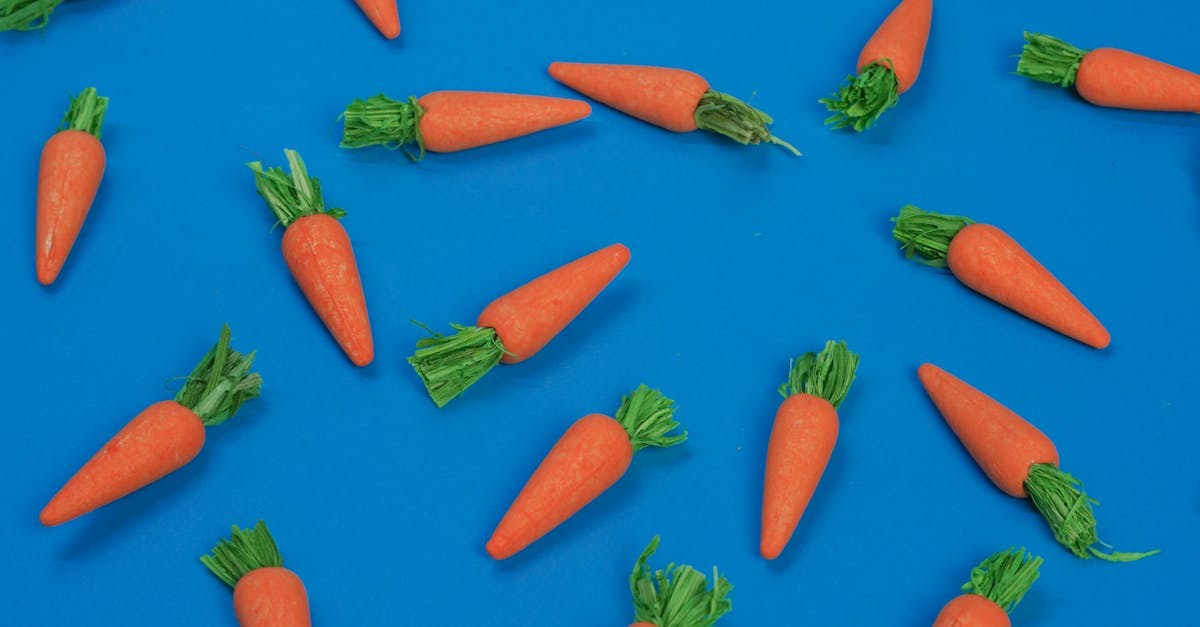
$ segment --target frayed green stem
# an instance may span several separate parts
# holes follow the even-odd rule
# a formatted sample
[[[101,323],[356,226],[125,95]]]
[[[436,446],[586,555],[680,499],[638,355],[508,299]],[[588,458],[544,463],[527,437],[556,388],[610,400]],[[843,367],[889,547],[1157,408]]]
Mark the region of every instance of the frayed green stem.
[[[1025,42],[1022,53],[1019,58],[1016,72],[1021,75],[1042,82],[1059,85],[1065,88],[1074,85],[1078,69],[1083,58],[1088,52],[1051,36],[1024,32]]]
[[[264,522],[260,520],[252,530],[243,530],[233,524],[231,538],[227,541],[223,539],[214,547],[211,554],[200,557],[200,561],[218,578],[232,588],[249,572],[261,568],[283,566],[283,559]]]
[[[486,327],[467,326],[451,323],[457,333],[447,336],[434,332],[425,325],[412,320],[412,322],[430,333],[431,337],[418,339],[416,352],[407,360],[421,378],[431,398],[440,409],[459,395],[497,365],[507,352],[494,329]]]
[[[394,100],[380,94],[364,100],[356,99],[345,110],[342,116],[344,121],[343,136],[340,148],[359,148],[375,145],[383,145],[391,149],[401,148],[412,161],[418,161],[424,158],[426,150],[420,129],[419,121],[424,111],[415,97],[410,96],[406,102]],[[420,153],[415,155],[404,146],[416,142]]]
[[[12,30],[21,31],[39,30],[44,28],[48,25],[52,12],[65,0],[0,0],[0,32]]]
[[[859,361],[859,355],[849,351],[844,341],[836,342],[831,340],[826,342],[824,349],[819,353],[806,353],[790,362],[789,379],[779,387],[779,393],[786,398],[796,394],[804,393],[817,396],[830,402],[837,409],[845,398],[856,375],[856,371]]]
[[[70,130],[77,130],[86,132],[100,139],[103,120],[109,103],[109,98],[98,96],[95,88],[89,86],[73,99],[57,131]]]
[[[893,228],[893,238],[901,244],[907,258],[932,267],[943,268],[947,267],[946,257],[951,241],[964,226],[975,224],[974,220],[964,216],[946,215],[925,211],[912,205],[902,207],[898,216],[891,219],[895,224]]]
[[[246,165],[254,172],[257,190],[282,225],[286,227],[299,218],[323,213],[337,219],[343,218],[347,214],[344,210],[335,208],[326,210],[324,206],[319,179],[309,176],[304,163],[296,151],[284,148],[291,172],[290,176],[279,167],[273,167],[264,171],[261,162],[251,162]]]
[[[1025,552],[1024,548],[1018,550],[1010,549],[992,555],[972,570],[969,581],[962,586],[962,592],[984,596],[1010,614],[1040,575],[1039,568],[1044,559]]]
[[[1047,521],[1057,541],[1066,547],[1077,557],[1086,559],[1094,556],[1108,561],[1125,562],[1138,560],[1159,553],[1159,549],[1142,553],[1106,551],[1099,550],[1096,545],[1112,548],[1098,539],[1096,529],[1097,523],[1091,507],[1099,502],[1087,496],[1079,480],[1051,464],[1036,464],[1030,467],[1029,474],[1024,483],[1025,488],[1034,505]]]
[[[899,82],[890,66],[890,59],[870,64],[857,76],[851,75],[846,78],[847,84],[840,87],[833,97],[820,99],[819,102],[826,105],[827,109],[835,113],[825,120],[825,124],[832,124],[834,129],[850,127],[859,132],[869,129],[885,111],[895,106],[898,102]]]
[[[681,443],[687,439],[687,431],[671,436],[665,435],[680,425],[673,417],[675,410],[673,400],[666,397],[658,390],[653,390],[641,383],[631,394],[622,397],[622,402],[614,417],[625,429],[635,452],[649,446],[666,447]]]
[[[629,581],[634,603],[635,622],[648,622],[660,627],[710,627],[733,608],[731,602],[727,597],[733,586],[723,577],[719,576],[717,569],[713,568],[713,587],[708,590],[708,580],[704,575],[689,565],[668,564],[666,569],[651,572],[647,565],[648,558],[657,550],[659,537],[655,536],[636,562]]]
[[[788,150],[798,157],[803,155],[789,143],[771,134],[766,126],[774,122],[769,115],[730,95],[709,89],[701,98],[695,111],[695,121],[697,128],[715,132],[744,145],[766,142],[778,145]]]
[[[250,372],[256,352],[243,355],[230,348],[231,332],[228,326],[223,325],[218,342],[204,357],[188,377],[182,389],[177,393],[175,401],[193,411],[207,427],[219,425],[233,416],[244,402],[259,396],[262,380],[259,374]]]

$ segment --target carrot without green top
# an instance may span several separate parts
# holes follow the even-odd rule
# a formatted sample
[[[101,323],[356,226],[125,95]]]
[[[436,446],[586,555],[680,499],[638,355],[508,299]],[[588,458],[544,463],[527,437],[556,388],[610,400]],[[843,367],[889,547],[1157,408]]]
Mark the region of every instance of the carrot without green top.
[[[1043,562],[1043,558],[1024,553],[1024,549],[1016,550],[1010,549],[992,555],[972,570],[969,581],[961,587],[963,594],[953,599],[945,605],[934,621],[933,627],[1007,627],[1011,624],[1009,615],[1040,575],[1038,569]]]
[[[311,623],[307,594],[303,583],[295,573],[283,567],[283,559],[264,522],[260,520],[252,530],[241,530],[234,524],[230,541],[220,540],[209,555],[202,556],[200,560],[214,575],[233,589],[235,614],[240,627],[310,627]]]
[[[319,179],[308,176],[306,168],[297,152],[285,149],[291,173],[287,175],[281,168],[275,167],[264,171],[260,162],[247,164],[254,172],[257,190],[285,229],[282,241],[282,252],[286,263],[304,295],[344,352],[356,366],[365,366],[373,360],[373,342],[364,294],[352,246],[348,235],[338,220],[347,214],[341,209],[325,209]]]
[[[65,0],[0,0],[0,32],[13,30],[18,31],[27,31],[43,29],[48,25],[52,12]]]
[[[850,127],[859,132],[870,129],[883,113],[898,103],[898,96],[912,87],[919,75],[930,30],[933,6],[932,0],[903,0],[889,15],[868,41],[861,52],[858,61],[858,74],[846,77],[848,84],[840,87],[833,97],[819,100],[834,114],[825,121],[836,129]]]
[[[844,399],[855,377],[860,356],[847,350],[845,342],[828,341],[820,353],[807,353],[792,361],[788,380],[780,386],[779,392],[785,399],[776,413],[766,455],[761,523],[760,552],[765,559],[775,559],[781,554],[795,530],[825,470],[835,445],[839,429],[837,409]]]
[[[394,39],[400,35],[401,28],[396,0],[355,0],[357,5],[377,29],[382,34],[388,39]]]
[[[427,150],[436,153],[455,152],[511,139],[573,122],[588,116],[591,110],[586,102],[571,99],[515,94],[465,91],[436,91],[417,99],[410,96],[406,102],[393,100],[382,94],[366,99],[353,101],[343,113],[344,125],[341,148],[357,148],[378,145],[404,149],[412,160],[421,160]],[[420,151],[414,155],[404,147],[415,143]]]
[[[45,526],[58,525],[83,515],[148,485],[185,465],[199,453],[205,441],[205,428],[218,425],[233,416],[244,402],[258,396],[262,380],[258,373],[249,373],[255,354],[242,355],[230,349],[230,329],[223,327],[218,341],[194,369],[173,401],[163,401],[149,406],[124,427],[59,490],[41,512],[39,520]]]
[[[647,565],[648,558],[658,549],[659,537],[655,536],[636,562],[629,581],[634,603],[635,623],[629,627],[710,627],[731,610],[733,606],[727,596],[733,586],[713,568],[713,588],[709,588],[706,576],[689,565],[669,563],[665,570],[651,571]]]
[[[56,133],[45,144],[41,154],[36,201],[35,267],[38,281],[45,286],[53,283],[63,267],[93,203],[105,170],[106,155],[100,140],[101,128],[109,99],[98,96],[94,88],[89,87],[73,100]]]
[[[929,266],[949,269],[965,285],[985,296],[1047,327],[1097,349],[1108,347],[1111,338],[1108,331],[1059,281],[1012,238],[996,227],[977,223],[967,217],[937,214],[907,204],[894,219],[893,238],[900,242],[907,256]]]
[[[1095,105],[1140,110],[1200,113],[1200,75],[1153,59],[1115,48],[1100,48],[1089,51],[1077,48],[1052,36],[1025,32],[1025,44],[1017,66],[1017,73],[1026,77],[1067,88],[1073,86],[1082,98]]]
[[[648,123],[676,132],[688,132],[701,129],[718,133],[742,144],[774,143],[800,156],[799,152],[788,143],[771,134],[766,126],[774,122],[769,115],[730,95],[710,89],[708,82],[700,76],[687,70],[650,66],[554,62],[548,67],[551,76],[565,85],[591,98]]]
[[[476,326],[451,325],[457,333],[447,336],[431,332],[432,336],[418,341],[416,352],[408,360],[421,378],[436,405],[442,407],[460,394],[499,363],[517,363],[534,355],[571,322],[612,280],[628,263],[630,252],[623,244],[613,244],[551,271],[492,301],[477,318]]]
[[[1092,506],[1099,503],[1085,494],[1079,481],[1058,468],[1059,458],[1055,446],[1042,432],[1006,407],[942,369],[927,363],[918,368],[919,377],[929,397],[967,450],[996,486],[1010,496],[1030,499],[1050,526],[1056,540],[1080,558],[1098,557],[1110,561],[1132,561],[1156,554],[1157,550],[1144,553],[1104,552],[1095,545],[1109,546],[1098,539]]]
[[[649,446],[668,447],[686,441],[687,433],[666,435],[680,425],[673,418],[673,401],[643,384],[624,398],[614,418],[599,414],[590,414],[573,423],[542,461],[501,520],[485,547],[490,556],[498,560],[510,557],[551,531],[609,488],[625,473],[635,452]]]

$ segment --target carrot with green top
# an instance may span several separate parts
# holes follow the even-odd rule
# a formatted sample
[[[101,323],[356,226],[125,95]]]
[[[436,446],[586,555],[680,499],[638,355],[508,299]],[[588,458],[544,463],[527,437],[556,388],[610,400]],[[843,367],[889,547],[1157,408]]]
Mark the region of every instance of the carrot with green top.
[[[713,568],[713,584],[710,589],[705,575],[689,565],[670,563],[665,570],[651,571],[647,565],[648,558],[655,553],[659,544],[659,537],[655,536],[636,562],[629,581],[634,603],[635,623],[630,627],[710,627],[733,608],[727,596],[732,589],[731,584]]]
[[[623,244],[613,244],[551,271],[492,301],[477,318],[476,326],[451,325],[457,333],[447,336],[436,333],[417,342],[417,350],[408,360],[423,381],[430,396],[438,407],[445,406],[499,363],[514,364],[533,356],[580,314],[626,265],[631,254]]]
[[[839,430],[838,409],[845,398],[855,377],[860,356],[848,350],[845,342],[828,341],[820,353],[807,353],[792,361],[788,380],[780,386],[779,392],[785,399],[776,412],[766,455],[761,523],[760,554],[771,561],[780,555],[792,536],[825,470],[836,442]]]
[[[586,101],[531,95],[469,91],[437,91],[418,98],[410,96],[406,101],[393,100],[382,94],[362,100],[355,99],[343,112],[344,127],[341,148],[358,148],[377,145],[403,149],[412,161],[423,159],[426,152],[445,153],[460,151],[504,141],[573,122],[588,116],[591,110]],[[405,147],[414,144],[419,148],[416,155]]]
[[[1073,87],[1084,100],[1099,106],[1152,111],[1200,113],[1200,75],[1141,55],[1115,48],[1080,49],[1051,36],[1026,32],[1024,36],[1025,44],[1017,66],[1017,73],[1028,78],[1066,88]]]
[[[968,217],[937,214],[907,204],[894,219],[893,238],[901,243],[907,257],[929,266],[949,269],[959,281],[979,293],[1045,326],[1094,348],[1103,349],[1110,344],[1110,334],[1088,309],[1056,278],[1005,232],[994,226],[977,223]]]
[[[339,220],[347,214],[343,209],[325,209],[319,178],[310,177],[298,153],[285,149],[290,169],[290,176],[277,166],[264,171],[259,161],[247,164],[254,173],[257,190],[285,229],[282,241],[282,252],[286,263],[299,287],[317,314],[354,365],[365,366],[373,360],[373,341],[364,294],[350,238]]]
[[[28,31],[44,29],[48,24],[52,13],[65,0],[0,0],[0,32],[13,30],[18,31]]]
[[[53,283],[62,269],[92,206],[106,167],[106,153],[100,141],[101,127],[110,99],[98,96],[94,88],[89,87],[73,99],[56,133],[45,144],[41,154],[36,201],[35,267],[38,281],[45,286]]]
[[[932,0],[903,0],[889,15],[863,48],[858,59],[857,75],[848,76],[845,84],[832,97],[819,100],[834,114],[825,121],[836,129],[851,127],[858,133],[871,128],[883,113],[897,104],[900,96],[911,88],[919,76],[930,31],[933,5]]]
[[[306,590],[300,578],[292,571],[283,567],[283,559],[265,523],[260,520],[253,529],[243,530],[233,525],[231,540],[220,540],[209,555],[202,556],[200,560],[210,572],[234,590],[234,606],[236,619],[241,627],[310,627],[311,621]]]
[[[358,6],[382,35],[389,39],[394,39],[400,35],[401,28],[396,0],[354,0]]]
[[[573,423],[548,453],[509,508],[486,544],[486,550],[493,559],[501,560],[512,556],[556,528],[617,482],[629,467],[635,452],[647,447],[669,447],[685,441],[688,434],[667,435],[680,424],[674,420],[674,402],[643,384],[624,398],[614,417],[591,413]]]
[[[960,588],[963,593],[946,604],[935,619],[932,627],[1009,627],[1011,623],[1009,616],[1040,575],[1038,570],[1043,562],[1042,558],[1027,554],[1023,548],[1019,550],[1010,549],[992,555],[971,571],[970,580]]]
[[[551,76],[570,88],[631,116],[659,127],[676,132],[689,132],[701,129],[717,133],[744,145],[763,143],[776,144],[799,156],[799,152],[792,145],[773,135],[766,127],[774,122],[770,116],[731,95],[713,90],[702,76],[688,70],[650,66],[563,62],[554,62],[548,67]]]
[[[1059,458],[1055,445],[1041,431],[1009,409],[941,368],[927,363],[918,368],[919,377],[927,393],[947,423],[984,472],[999,489],[1010,496],[1030,499],[1049,525],[1057,541],[1079,558],[1098,557],[1105,560],[1120,562],[1137,560],[1160,552],[1131,553],[1100,550],[1096,545],[1109,546],[1098,539],[1092,506],[1099,503],[1085,494],[1079,480],[1059,469]]]
[[[223,325],[218,342],[197,365],[173,400],[155,403],[146,408],[124,427],[59,490],[41,512],[39,519],[44,526],[55,526],[71,520],[117,500],[162,478],[189,463],[203,448],[206,428],[220,425],[234,415],[245,401],[258,397],[262,381],[260,375],[250,372],[255,353],[244,355],[230,349],[231,332]]]

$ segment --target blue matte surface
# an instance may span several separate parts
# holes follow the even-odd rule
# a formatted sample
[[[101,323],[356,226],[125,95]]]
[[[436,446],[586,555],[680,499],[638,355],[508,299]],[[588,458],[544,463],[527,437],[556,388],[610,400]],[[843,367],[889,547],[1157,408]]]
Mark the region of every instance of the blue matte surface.
[[[6,426],[0,465],[3,625],[234,625],[230,593],[196,561],[231,525],[267,520],[290,566],[305,579],[317,625],[626,625],[631,619],[627,572],[653,533],[664,537],[654,564],[719,565],[735,586],[726,625],[927,625],[983,556],[1020,545],[1046,557],[1042,578],[1012,617],[1017,626],[1180,624],[1200,556],[1195,366],[1200,224],[1200,117],[1097,109],[1067,92],[1011,75],[1023,29],[1042,30],[1083,46],[1115,45],[1195,69],[1197,6],[1191,1],[939,3],[921,80],[874,130],[861,136],[825,131],[819,98],[834,90],[893,1],[700,3],[611,0],[600,3],[399,2],[404,31],[396,43],[381,39],[350,1],[205,3],[81,0],[63,5],[46,35],[0,33],[0,119],[5,127],[0,172],[9,217],[0,237]],[[411,165],[399,152],[338,150],[338,113],[352,98],[469,89],[572,96],[544,72],[553,59],[685,66],[776,116],[775,132],[806,152],[802,160],[770,147],[744,148],[707,134],[672,135],[596,104],[592,117],[563,129]],[[188,372],[228,321],[238,349],[258,348],[264,395],[210,435],[198,460],[152,487],[60,528],[41,528],[36,513],[77,467],[146,404],[169,397],[163,381]],[[1160,556],[1124,566],[1075,559],[1058,545],[1029,503],[1003,496],[978,470],[925,397],[914,368],[932,360],[1010,406],[1055,438],[1065,468],[1099,498],[1100,535],[1121,550],[1164,549]],[[561,263],[618,240],[632,248],[632,263],[581,317],[531,361],[499,369],[440,412],[404,360],[421,331],[407,321],[470,323],[490,299]],[[644,380],[675,398],[691,439],[681,447],[640,452],[623,481],[553,533],[509,561],[494,563],[482,548],[492,529],[545,452],[576,417],[614,410],[622,394]],[[1113,347],[1098,353],[1026,320],[898,254],[887,220],[905,202],[943,213],[963,213],[1006,229],[1060,278],[1112,331]],[[245,161],[282,164],[284,146],[300,150],[332,205],[346,208],[374,326],[377,361],[365,370],[350,366],[293,284]],[[842,409],[842,436],[818,492],[783,558],[767,564],[757,554],[763,452],[789,358],[841,337],[863,356],[858,379]],[[110,165],[93,211],[58,283],[48,290],[35,283],[32,250],[37,156],[73,93],[91,84],[113,100],[103,133]]]

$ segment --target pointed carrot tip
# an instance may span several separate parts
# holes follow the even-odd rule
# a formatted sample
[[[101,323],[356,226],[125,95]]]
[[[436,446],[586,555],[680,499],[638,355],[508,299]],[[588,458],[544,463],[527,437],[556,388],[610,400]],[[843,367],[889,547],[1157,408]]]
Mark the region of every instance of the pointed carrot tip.
[[[782,547],[769,547],[764,543],[760,545],[760,553],[763,558],[767,560],[773,560],[779,557],[782,551]]]
[[[39,513],[39,521],[43,526],[50,527],[56,526],[67,521],[61,515],[50,510],[53,504],[53,501]]]
[[[922,383],[927,385],[931,379],[942,372],[943,372],[940,368],[930,363],[923,363],[918,369],[918,375],[922,382]]]
[[[1105,329],[1101,328],[1098,332],[1085,339],[1085,343],[1094,348],[1099,349],[1105,349],[1111,344],[1111,334]]]
[[[499,561],[511,556],[515,553],[510,547],[500,542],[493,536],[487,543],[485,548],[488,554],[494,559]]]
[[[36,267],[36,273],[38,282],[44,286],[48,286],[54,283],[62,268],[62,264],[56,264],[49,260],[38,260]]]

